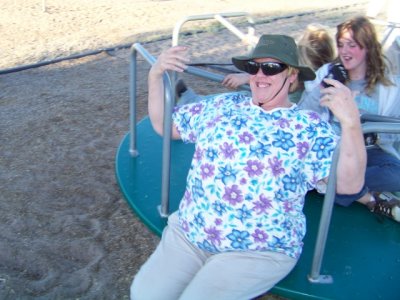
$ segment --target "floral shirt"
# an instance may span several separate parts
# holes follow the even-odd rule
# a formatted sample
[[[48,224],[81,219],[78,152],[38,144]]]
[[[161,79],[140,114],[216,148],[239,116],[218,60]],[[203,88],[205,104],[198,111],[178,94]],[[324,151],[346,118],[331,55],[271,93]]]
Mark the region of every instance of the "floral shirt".
[[[333,152],[337,142],[337,138],[329,124],[321,120],[317,113],[299,109],[295,104],[290,108],[282,108],[266,111],[252,103],[251,98],[243,95],[230,93],[221,95],[209,100],[176,107],[173,116],[174,124],[179,132],[183,141],[197,144],[188,175],[186,189],[179,208],[180,224],[188,239],[201,249],[214,253],[229,251],[277,251],[298,259],[302,249],[302,240],[306,231],[305,217],[302,211],[306,192],[314,187],[318,181],[328,176]]]

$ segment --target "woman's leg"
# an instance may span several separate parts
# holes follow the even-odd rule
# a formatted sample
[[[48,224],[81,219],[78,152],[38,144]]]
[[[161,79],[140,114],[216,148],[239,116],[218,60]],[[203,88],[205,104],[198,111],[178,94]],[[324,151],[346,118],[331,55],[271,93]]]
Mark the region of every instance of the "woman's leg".
[[[297,260],[281,253],[273,252],[228,252],[214,255],[208,259],[205,264],[192,280],[181,296],[180,300],[193,300],[216,299],[221,300],[244,299],[251,299],[260,295],[268,291],[291,271],[296,264]]]
[[[147,300],[151,299],[174,300],[178,299],[182,292],[203,265],[209,255],[195,247],[187,241],[179,226],[177,213],[173,213],[168,220],[168,225],[165,229],[160,243],[155,251],[141,268],[135,277],[131,286],[131,300]]]

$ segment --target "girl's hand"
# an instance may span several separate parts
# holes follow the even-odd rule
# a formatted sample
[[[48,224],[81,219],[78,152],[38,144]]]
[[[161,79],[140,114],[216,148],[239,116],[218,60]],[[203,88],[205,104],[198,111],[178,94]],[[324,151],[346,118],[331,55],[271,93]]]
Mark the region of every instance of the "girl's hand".
[[[236,89],[241,85],[249,83],[249,74],[245,73],[239,73],[235,74],[228,74],[224,79],[222,82],[222,85],[228,88],[232,89]]]

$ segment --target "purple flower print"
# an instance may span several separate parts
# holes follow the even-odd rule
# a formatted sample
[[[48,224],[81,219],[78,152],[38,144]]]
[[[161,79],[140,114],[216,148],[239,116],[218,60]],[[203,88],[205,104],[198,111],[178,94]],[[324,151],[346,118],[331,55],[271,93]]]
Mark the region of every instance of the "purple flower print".
[[[200,161],[202,159],[203,153],[204,151],[199,147],[198,149],[197,147],[193,156],[193,160],[194,159],[198,161]]]
[[[181,205],[189,205],[191,202],[192,201],[192,197],[190,191],[186,189],[184,195],[184,200]]]
[[[190,111],[193,115],[200,114],[202,112],[203,106],[201,103],[198,103],[198,104],[191,106]]]
[[[192,131],[189,135],[189,140],[193,143],[197,142],[196,141],[196,136]]]
[[[203,180],[209,177],[212,177],[214,174],[215,167],[212,165],[207,163],[202,165],[201,166],[201,176]]]
[[[216,117],[210,121],[208,121],[206,125],[208,127],[206,128],[211,128],[215,127],[216,124],[221,120],[221,116],[220,115]]]
[[[187,221],[183,221],[181,225],[181,228],[184,230],[182,231],[188,232],[189,231],[189,227]]]
[[[320,117],[318,113],[314,112],[309,112],[310,119],[317,121],[320,121]]]
[[[248,162],[247,160],[247,165],[244,169],[248,174],[249,177],[253,177],[261,175],[263,171],[264,167],[264,166],[260,161],[256,160],[249,160]]]
[[[277,177],[285,172],[285,170],[286,169],[282,168],[282,160],[280,160],[276,157],[275,157],[271,160],[269,157],[268,161],[269,167],[272,171],[273,176]]]
[[[254,205],[253,209],[257,214],[261,214],[266,213],[268,209],[272,208],[272,201],[266,197],[262,194],[260,196],[258,201],[255,201],[255,205]]]
[[[288,120],[283,118],[279,119],[276,123],[280,128],[290,127],[288,126],[290,125]]]
[[[227,201],[232,205],[235,205],[243,201],[243,197],[242,193],[238,187],[237,185],[234,185],[230,187],[225,187],[225,192],[223,196],[223,199]]]
[[[220,150],[221,150],[225,158],[229,159],[233,159],[235,155],[238,151],[238,149],[234,149],[232,144],[227,144],[229,143],[225,142],[224,143],[221,147],[220,145]]]
[[[298,156],[299,159],[303,159],[308,152],[309,148],[309,144],[306,142],[300,142],[296,144],[297,148],[297,152]]]
[[[290,201],[285,201],[284,204],[284,209],[286,213],[292,212],[294,209],[293,210],[293,205],[291,204],[294,204]]]
[[[221,243],[222,238],[221,235],[221,231],[216,229],[215,227],[211,227],[209,228],[205,228],[204,230],[207,235],[207,240],[208,240],[214,245],[220,245]]]
[[[250,144],[254,139],[253,135],[252,135],[248,132],[244,132],[243,134],[239,134],[239,141],[242,143],[246,144]]]
[[[267,233],[257,228],[253,234],[252,235],[253,238],[256,243],[265,243],[268,237]]]

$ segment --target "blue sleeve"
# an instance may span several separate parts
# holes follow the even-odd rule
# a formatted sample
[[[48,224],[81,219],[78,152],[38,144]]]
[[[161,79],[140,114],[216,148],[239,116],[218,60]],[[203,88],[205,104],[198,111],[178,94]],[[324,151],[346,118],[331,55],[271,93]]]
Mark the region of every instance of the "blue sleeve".
[[[298,105],[300,109],[304,109],[311,110],[318,113],[322,118],[323,120],[328,121],[329,119],[329,110],[325,107],[320,106],[320,100],[321,96],[320,89],[321,89],[320,84],[321,80],[325,77],[329,66],[328,64],[321,67],[316,73],[317,78],[312,82],[306,82],[305,85],[306,87],[302,95]]]

